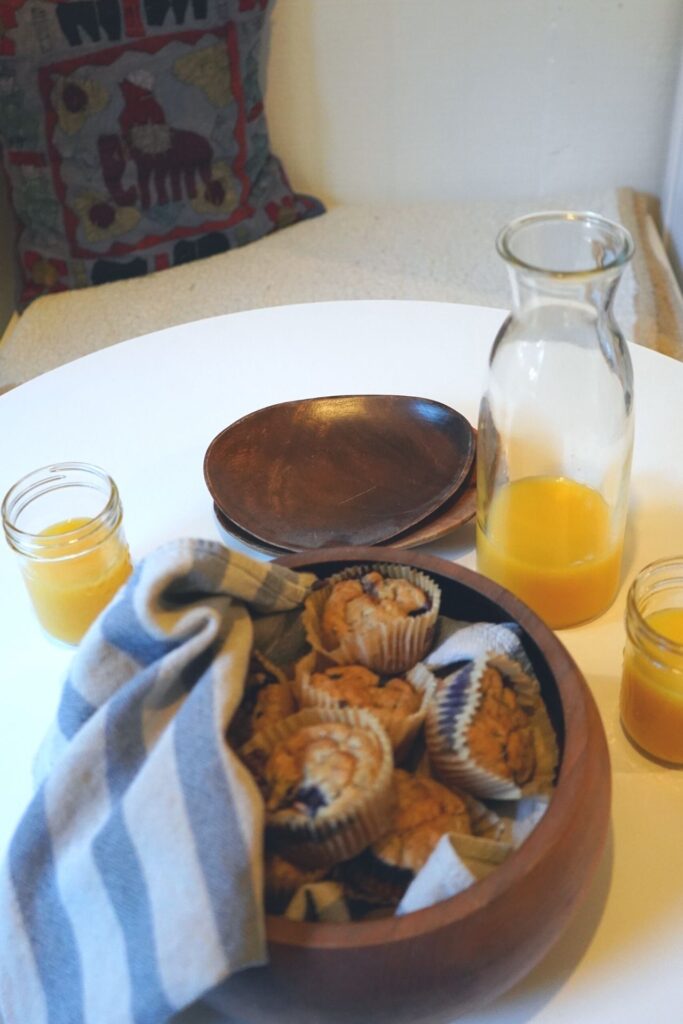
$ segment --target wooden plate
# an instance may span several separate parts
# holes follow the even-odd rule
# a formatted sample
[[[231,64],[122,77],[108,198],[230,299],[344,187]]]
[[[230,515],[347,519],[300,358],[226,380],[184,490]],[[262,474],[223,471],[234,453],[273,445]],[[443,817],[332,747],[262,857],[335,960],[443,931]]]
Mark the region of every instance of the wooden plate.
[[[404,533],[432,514],[461,488],[473,464],[475,444],[473,428],[460,413],[441,403],[422,398],[388,395],[349,395],[300,400],[267,407],[242,418],[217,435],[208,447],[204,462],[205,481],[217,507],[228,521],[258,540],[283,550],[307,550],[334,544],[377,544]]]
[[[476,513],[476,468],[474,463],[467,478],[458,492],[449,499],[435,512],[412,528],[389,541],[392,547],[407,549],[436,540],[472,519]],[[263,541],[242,529],[223,513],[215,502],[214,513],[221,529],[243,543],[267,554],[277,556],[301,550],[281,548]]]

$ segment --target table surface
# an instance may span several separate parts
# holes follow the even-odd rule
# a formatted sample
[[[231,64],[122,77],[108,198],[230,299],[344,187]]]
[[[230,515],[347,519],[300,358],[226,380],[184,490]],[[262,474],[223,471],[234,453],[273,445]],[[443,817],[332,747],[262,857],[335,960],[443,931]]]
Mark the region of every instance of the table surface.
[[[126,530],[134,558],[139,558],[163,541],[182,536],[220,536],[202,471],[204,453],[213,436],[238,417],[275,402],[330,394],[391,393],[428,397],[456,407],[475,423],[490,347],[505,311],[443,303],[362,301],[310,304],[240,313],[176,327],[110,347],[52,371],[0,397],[0,495],[25,472],[54,461],[81,460],[103,465],[118,482],[124,505]],[[529,1021],[557,1024],[634,1024],[650,1018],[662,1024],[683,1022],[683,773],[649,762],[628,743],[619,725],[618,702],[626,589],[639,567],[656,558],[683,553],[683,364],[632,345],[636,387],[636,431],[630,516],[621,589],[613,606],[597,621],[559,634],[587,678],[602,717],[613,765],[613,806],[607,848],[587,898],[559,942],[528,977],[487,1009],[461,1019],[468,1024],[519,1024]],[[3,853],[31,791],[30,760],[55,711],[62,680],[72,653],[44,636],[37,625],[9,548],[0,544],[0,645],[5,663],[0,754],[0,849]],[[424,549],[474,568],[474,529],[470,523]],[[179,1024],[212,1024],[219,1019],[207,1011],[190,1011],[176,1018]]]

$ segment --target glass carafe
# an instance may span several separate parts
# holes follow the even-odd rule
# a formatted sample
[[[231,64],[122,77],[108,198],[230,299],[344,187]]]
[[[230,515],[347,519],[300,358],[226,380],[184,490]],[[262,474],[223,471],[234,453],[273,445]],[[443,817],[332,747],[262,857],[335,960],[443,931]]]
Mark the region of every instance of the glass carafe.
[[[613,601],[619,585],[633,442],[633,373],[628,349],[614,319],[612,307],[618,281],[633,252],[632,238],[623,227],[593,213],[547,212],[519,218],[501,230],[496,249],[508,265],[513,297],[512,313],[504,323],[491,349],[487,387],[480,407],[477,461],[477,558],[479,570],[520,597],[554,629],[573,625],[601,614]]]

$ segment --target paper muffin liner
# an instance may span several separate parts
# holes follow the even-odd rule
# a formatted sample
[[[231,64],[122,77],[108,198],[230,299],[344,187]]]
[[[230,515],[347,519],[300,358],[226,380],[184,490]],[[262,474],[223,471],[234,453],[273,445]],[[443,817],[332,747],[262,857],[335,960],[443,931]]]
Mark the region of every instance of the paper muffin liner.
[[[470,872],[479,880],[486,877],[497,867],[506,860],[513,849],[512,844],[503,840],[495,840],[480,836],[449,833],[449,838],[452,846]]]
[[[288,683],[287,677],[283,670],[258,650],[254,648],[251,653],[250,659],[258,662],[264,670],[275,677],[278,682]],[[247,675],[247,683],[249,677]]]
[[[351,906],[358,905],[364,907],[381,907],[395,909],[403,895],[415,876],[410,870],[382,863],[369,849],[360,853],[360,855],[340,865],[338,871],[346,898]]]
[[[372,786],[366,791],[335,801],[336,806],[323,807],[315,818],[266,811],[266,844],[282,857],[303,868],[327,867],[352,857],[371,843],[385,830],[389,822],[394,799],[392,784],[393,756],[391,745],[385,730],[373,716],[363,710],[349,709],[307,708],[258,733],[241,751],[243,758],[259,780],[259,769],[277,746],[303,728],[326,722],[340,722],[373,735],[379,756],[377,772]]]
[[[456,790],[465,802],[470,817],[471,833],[472,837],[490,840],[495,842],[504,839],[506,825],[504,820],[492,809],[470,794],[461,790]]]
[[[410,752],[414,742],[425,720],[428,706],[436,687],[437,679],[421,662],[399,676],[411,684],[421,697],[419,709],[411,714],[405,714],[399,709],[378,709],[368,705],[364,709],[377,718],[386,731],[393,749],[395,762],[401,762]],[[339,700],[312,685],[311,678],[314,673],[321,672],[338,664],[314,649],[298,661],[295,669],[294,690],[297,700],[301,707],[340,708]]]
[[[430,763],[435,776],[446,785],[455,786],[480,797],[505,800],[551,791],[559,756],[556,738],[542,699],[538,682],[532,675],[517,671],[507,674],[501,658],[496,662],[482,655],[467,663],[449,676],[440,681],[428,709],[425,725],[425,736]],[[467,734],[478,710],[483,696],[481,686],[483,674],[489,664],[497,668],[514,690],[519,706],[526,711],[534,745],[535,769],[531,779],[521,785],[482,764],[470,749]]]
[[[348,923],[352,918],[343,887],[339,882],[328,880],[304,885],[295,893],[285,910],[285,916],[291,920],[298,921],[334,923]]]
[[[325,585],[313,591],[306,600],[302,619],[308,640],[312,647],[339,664],[362,664],[382,674],[405,672],[423,659],[431,644],[440,608],[441,592],[435,581],[425,574],[409,566],[377,563],[377,564],[350,567],[329,578]],[[422,589],[430,597],[431,607],[423,613],[386,622],[378,621],[344,637],[336,649],[328,649],[323,638],[322,623],[323,610],[335,583],[351,579],[357,579],[372,571],[376,571],[386,578],[403,579]]]
[[[282,914],[294,896],[302,887],[319,882],[325,877],[326,868],[308,869],[300,868],[274,853],[266,853],[264,876],[265,897],[267,912],[274,914]]]
[[[546,813],[551,801],[551,794],[545,793],[526,796],[517,801],[491,801],[492,808],[499,812],[499,818],[502,828],[499,838],[509,843],[515,849],[522,845],[537,826]]]

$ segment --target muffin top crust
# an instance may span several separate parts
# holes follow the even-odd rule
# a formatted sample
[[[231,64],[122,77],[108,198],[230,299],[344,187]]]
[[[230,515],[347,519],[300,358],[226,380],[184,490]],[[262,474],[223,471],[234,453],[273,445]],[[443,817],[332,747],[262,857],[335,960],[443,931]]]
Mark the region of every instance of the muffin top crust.
[[[386,578],[376,571],[370,571],[358,579],[341,580],[333,584],[323,612],[322,623],[323,639],[330,649],[334,648],[350,633],[355,633],[385,623],[425,613],[431,608],[431,598],[417,585],[401,578]]]
[[[409,715],[419,711],[422,698],[414,686],[404,678],[382,676],[361,665],[347,665],[343,666],[332,666],[320,672],[313,672],[308,685],[327,695],[341,706],[364,707],[374,711],[397,712]]]
[[[371,846],[373,855],[387,865],[416,873],[424,864],[442,835],[451,832],[471,834],[470,817],[465,799],[430,777],[414,775],[397,768],[394,773],[394,784],[396,799],[391,829]]]
[[[467,741],[471,757],[477,764],[503,779],[508,779],[520,786],[528,782],[533,778],[536,767],[536,758],[533,732],[528,714],[520,705],[513,686],[507,682],[497,669],[489,665],[485,668],[480,681],[481,700],[467,731]]]
[[[258,772],[270,821],[309,820],[340,815],[351,809],[374,789],[385,755],[377,736],[369,729],[336,721],[327,721],[304,726],[287,738],[276,743]]]

